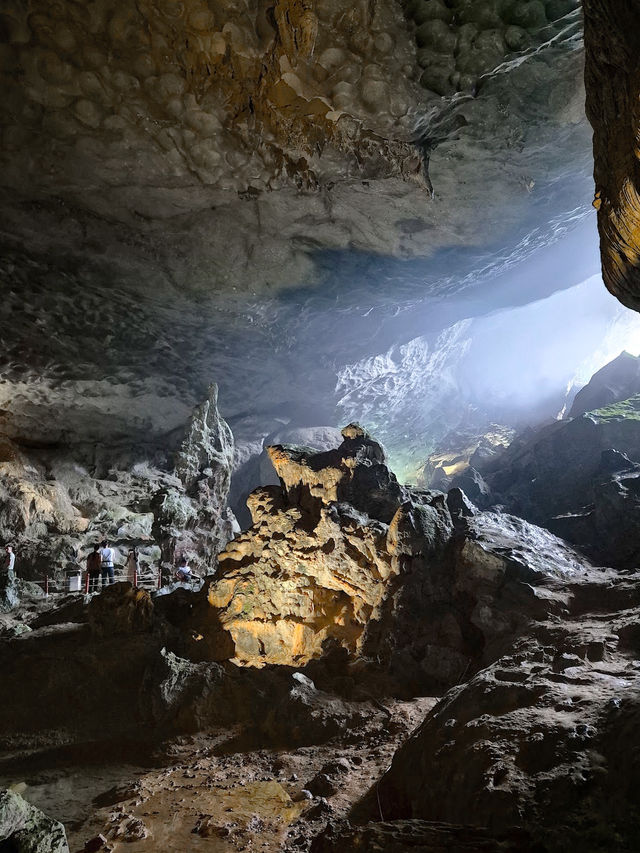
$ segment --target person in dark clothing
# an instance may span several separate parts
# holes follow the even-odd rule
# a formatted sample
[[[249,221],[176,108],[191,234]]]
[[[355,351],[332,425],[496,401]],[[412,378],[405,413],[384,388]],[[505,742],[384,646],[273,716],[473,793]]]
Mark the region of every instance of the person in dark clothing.
[[[93,545],[93,552],[88,555],[86,562],[86,567],[89,580],[88,587],[88,593],[97,592],[99,588],[102,559],[98,544]]]

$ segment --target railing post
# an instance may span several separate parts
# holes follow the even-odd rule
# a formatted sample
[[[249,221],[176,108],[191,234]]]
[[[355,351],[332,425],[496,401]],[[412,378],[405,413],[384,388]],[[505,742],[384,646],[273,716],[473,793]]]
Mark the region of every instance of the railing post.
[[[160,565],[158,569],[158,588],[159,590],[162,586],[162,566]]]
[[[49,593],[49,581],[48,574],[45,574],[45,581],[44,585],[45,597],[48,597]]]
[[[89,580],[90,576],[88,571],[86,571],[85,586],[85,595],[88,595],[89,591]]]

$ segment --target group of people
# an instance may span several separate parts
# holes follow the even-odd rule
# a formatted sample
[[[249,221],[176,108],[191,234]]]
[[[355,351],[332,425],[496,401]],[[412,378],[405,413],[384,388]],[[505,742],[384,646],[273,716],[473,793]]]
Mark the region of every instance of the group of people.
[[[99,589],[115,582],[114,550],[107,539],[98,544],[94,544],[93,549],[86,558],[86,568],[88,579],[88,591],[91,593],[99,591]],[[138,551],[135,547],[130,549],[125,566],[128,580],[135,584],[139,576],[140,568]],[[13,578],[16,556],[12,545],[5,545],[5,555],[0,564],[0,571],[10,579]],[[182,557],[179,561],[174,577],[180,583],[190,583],[194,577],[186,557]]]
[[[86,565],[88,580],[88,589],[90,593],[98,591],[102,587],[114,583],[114,551],[108,540],[104,540],[99,544],[94,544],[92,552],[87,556]],[[137,548],[133,547],[129,552],[125,567],[127,571],[127,579],[136,584],[140,569],[138,553]],[[192,573],[186,557],[182,557],[179,561],[175,574],[175,579],[179,582],[190,582],[192,578]]]
[[[100,586],[100,579],[102,582],[102,587],[114,583],[114,553],[108,540],[104,540],[102,543],[93,545],[93,552],[89,554],[86,561],[86,566],[88,578],[88,592],[97,592]]]

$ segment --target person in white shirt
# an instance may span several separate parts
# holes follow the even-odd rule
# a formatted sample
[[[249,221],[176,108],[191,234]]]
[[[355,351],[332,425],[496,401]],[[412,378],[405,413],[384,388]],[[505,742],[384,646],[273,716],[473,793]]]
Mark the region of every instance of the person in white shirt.
[[[102,586],[114,583],[114,553],[108,541],[104,540],[101,545],[101,568]]]
[[[179,582],[187,582],[191,580],[191,569],[188,564],[187,557],[182,557],[179,562],[179,564],[175,574],[176,578]]]
[[[3,569],[7,574],[11,576],[14,572],[15,558],[15,554],[11,545],[6,545],[5,550],[6,554],[3,563]]]

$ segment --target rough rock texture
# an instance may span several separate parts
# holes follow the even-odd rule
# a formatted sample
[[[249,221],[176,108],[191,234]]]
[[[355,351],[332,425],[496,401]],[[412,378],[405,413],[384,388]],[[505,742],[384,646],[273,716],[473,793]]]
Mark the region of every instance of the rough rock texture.
[[[415,853],[466,853],[528,853],[530,848],[525,833],[519,832],[504,834],[469,826],[464,826],[418,820],[399,820],[387,822],[370,823],[363,827],[352,827],[348,821],[329,825],[324,833],[315,840],[311,848],[312,853],[341,853],[346,850],[357,850],[363,853],[404,853],[408,851]]]
[[[246,496],[259,486],[278,485],[279,480],[270,458],[267,447],[278,444],[303,446],[315,450],[329,450],[338,447],[342,442],[342,436],[339,429],[328,426],[289,428],[280,426],[268,433],[262,441],[247,442],[236,446],[233,475],[229,498],[229,505],[243,527],[248,527],[251,523],[251,517],[246,506]]]
[[[487,430],[485,425],[474,428],[451,430],[444,436],[419,473],[417,479],[419,485],[446,490],[453,480],[468,493],[472,500],[481,507],[482,499],[476,500],[483,491],[481,484],[472,487],[474,494],[467,492],[466,486],[471,484],[472,475],[465,480],[465,486],[459,479],[467,469],[487,462],[510,445],[516,433],[512,428],[492,423]]]
[[[0,156],[2,324],[0,422],[9,437],[49,445],[61,441],[107,444],[166,438],[202,399],[213,375],[223,382],[225,413],[239,419],[260,412],[253,441],[273,431],[267,413],[275,409],[280,417],[313,398],[321,413],[316,420],[287,417],[295,426],[339,422],[333,411],[337,370],[359,358],[364,345],[377,356],[380,323],[424,298],[460,290],[468,273],[502,265],[565,233],[567,212],[584,213],[590,139],[582,108],[582,52],[578,3],[484,0],[477,9],[466,2],[405,4],[389,0],[347,8],[336,0],[289,0],[241,5],[223,0],[151,3],[131,0],[100,0],[88,9],[70,1],[8,0],[1,13],[2,136]],[[427,289],[421,268],[407,281],[405,260],[440,253],[445,270],[438,270]],[[451,247],[469,247],[467,268],[451,276]],[[373,270],[351,275],[349,264],[374,265]],[[389,279],[381,268],[391,257],[396,264]],[[351,322],[362,324],[365,334],[352,334]]]
[[[219,578],[212,578],[200,594],[184,590],[154,598],[119,583],[85,605],[80,597],[30,623],[32,630],[0,642],[0,678],[9,700],[0,704],[0,739],[15,748],[33,738],[124,737],[144,730],[157,736],[238,722],[260,743],[273,746],[324,743],[345,731],[357,738],[370,718],[382,727],[392,718],[381,697],[448,690],[351,816],[352,825],[333,826],[316,844],[317,853],[359,846],[365,850],[486,851],[636,850],[640,821],[635,804],[640,765],[632,745],[640,711],[640,575],[596,567],[547,531],[506,513],[478,511],[459,489],[443,493],[401,489],[385,465],[381,446],[354,424],[344,429],[342,447],[321,453],[279,446],[270,451],[283,485],[254,494],[255,527],[239,538],[241,559],[227,549]],[[316,791],[337,789],[337,782],[321,767],[308,781]],[[320,800],[306,816],[330,812]],[[381,825],[353,826],[360,820],[381,821]]]
[[[118,245],[121,267],[131,270],[155,250],[162,256],[153,273],[162,280],[164,262],[178,280],[209,281],[207,262],[213,262],[221,278],[247,285],[237,273],[244,257],[253,255],[252,268],[262,279],[271,279],[283,259],[290,261],[289,239],[339,248],[345,224],[363,247],[376,249],[411,244],[411,251],[434,246],[419,216],[429,198],[422,155],[413,143],[416,111],[457,89],[476,93],[481,81],[505,61],[525,53],[537,65],[536,50],[552,41],[560,62],[571,49],[577,21],[577,0],[546,4],[485,2],[481,9],[419,2],[402,7],[390,0],[345,11],[338,3],[281,0],[273,6],[238,7],[226,1],[157,4],[107,1],[83,11],[64,1],[54,8],[40,0],[25,5],[12,1],[3,12],[3,81],[8,93],[3,105],[5,183],[18,203],[11,207],[9,229],[44,249],[56,232],[68,232],[63,242],[75,257],[91,258],[91,243]],[[526,104],[514,100],[514,132],[522,131],[522,121],[577,122],[572,102],[577,92],[579,64],[571,61],[571,80]],[[384,229],[369,222],[368,208],[380,201],[366,183],[373,180],[384,196]],[[490,140],[495,103],[475,111],[479,134]],[[55,227],[55,200],[63,184],[66,227]],[[28,218],[32,200],[49,228],[39,235]],[[427,141],[429,152],[453,131],[444,124]],[[515,174],[505,181],[503,193],[517,194]],[[285,209],[289,214],[289,233],[280,233]],[[297,273],[304,264],[304,252],[292,260]],[[538,83],[525,75],[525,85],[536,91]],[[136,241],[127,240],[125,228],[135,230]],[[468,145],[482,151],[472,133]]]
[[[640,305],[640,182],[638,170],[638,98],[640,94],[640,81],[636,59],[640,42],[637,24],[637,4],[632,0],[583,0],[585,26],[587,114],[593,128],[595,195],[594,205],[598,211],[603,276],[606,286],[624,304],[637,310]]]
[[[14,569],[0,570],[0,613],[4,610],[9,610],[17,606],[20,600],[20,592]]]
[[[579,391],[575,397],[568,416],[572,418],[591,411],[605,407],[611,404],[625,400],[640,392],[640,359],[624,351],[616,358],[594,374],[586,385]]]
[[[64,826],[60,822],[50,819],[38,809],[26,802],[19,794],[10,790],[0,791],[0,848],[8,853],[69,853]]]
[[[58,608],[42,615],[20,614],[31,630],[9,636],[0,645],[0,676],[13,701],[0,705],[0,734],[75,728],[91,739],[98,732],[129,732],[143,720],[150,730],[196,729],[210,722],[244,721],[270,739],[328,738],[343,725],[356,725],[362,711],[352,705],[377,695],[408,697],[444,690],[496,660],[537,622],[561,618],[568,601],[563,585],[590,572],[589,562],[551,534],[513,516],[478,511],[459,490],[443,493],[402,489],[384,463],[382,447],[354,424],[343,430],[344,442],[337,450],[315,453],[298,448],[273,447],[270,453],[284,485],[255,492],[249,500],[257,523],[222,554],[220,572],[197,593],[183,589],[154,598],[126,583],[115,584],[85,604],[82,597],[71,597]],[[108,723],[95,711],[102,706],[110,708]],[[252,695],[263,695],[264,701],[253,703]]]
[[[44,449],[4,438],[0,441],[0,540],[14,545],[16,552],[16,571],[19,577],[41,580],[45,574],[62,582],[65,572],[84,567],[86,556],[93,544],[107,537],[115,548],[117,566],[122,571],[129,548],[138,547],[142,570],[156,578],[159,559],[170,564],[177,549],[204,569],[214,564],[216,554],[231,537],[231,519],[225,510],[233,455],[231,431],[217,410],[217,389],[211,388],[209,400],[197,408],[182,444],[180,440],[184,428],[165,438],[164,446],[153,439],[147,444],[133,440],[122,444],[102,445],[83,444],[73,447],[62,441]],[[174,461],[172,447],[178,452]]]
[[[304,674],[286,667],[238,668],[232,664],[189,659],[189,616],[197,601],[197,594],[184,590],[151,600],[148,594],[125,583],[116,583],[86,604],[81,596],[70,597],[59,606],[31,619],[23,632],[3,632],[0,647],[0,671],[6,699],[0,707],[0,746],[12,749],[50,742],[55,743],[120,740],[149,741],[178,733],[202,731],[214,726],[239,727],[254,741],[292,746],[323,743],[340,733],[361,728],[368,720],[383,725],[387,718],[385,709],[366,691],[352,691],[344,699],[335,694],[334,683],[340,680],[323,661],[317,664],[315,673]],[[318,688],[310,675],[326,684],[331,692]],[[27,667],[31,678],[23,678]]]
[[[402,489],[384,463],[382,448],[355,424],[343,429],[344,443],[336,450],[316,454],[300,448],[272,447],[269,452],[283,486],[260,489],[248,498],[255,524],[220,555],[219,574],[204,587],[189,623],[195,637],[187,655],[254,666],[273,664],[300,666],[340,649],[347,660],[368,659],[370,674],[377,672],[391,691],[404,696],[445,687],[493,659],[500,649],[522,633],[528,621],[562,609],[563,599],[541,589],[551,579],[582,572],[589,563],[548,532],[511,516],[478,512],[461,494]]]
[[[384,600],[389,578],[399,573],[399,566],[385,546],[389,525],[407,496],[384,463],[384,450],[355,424],[343,429],[344,440],[339,449],[318,453],[302,448],[270,447],[269,454],[283,487],[267,487],[251,494],[248,502],[255,526],[234,540],[232,546],[220,555],[219,578],[209,587],[208,602],[220,615],[220,623],[233,639],[236,660],[246,664],[280,663],[301,664],[321,654],[324,644],[333,639],[353,652],[361,647],[364,629]]]
[[[462,820],[500,832],[523,827],[544,850],[634,850],[640,833],[640,818],[633,804],[640,766],[631,735],[640,714],[638,660],[639,576],[620,577],[608,570],[594,570],[559,583],[567,598],[563,618],[531,623],[531,634],[514,645],[510,652],[463,684],[450,691],[395,757],[391,769],[370,799],[370,814],[376,819],[379,804],[386,819],[411,818],[458,823]]]
[[[154,524],[152,529],[160,544],[163,563],[173,566],[176,555],[186,556],[202,570],[215,566],[217,554],[234,535],[234,517],[226,507],[230,484],[234,453],[233,437],[227,423],[221,418],[217,407],[218,389],[214,384],[209,390],[209,398],[194,411],[187,433],[175,458],[175,473],[181,484],[181,489],[168,487],[153,496]]]
[[[451,483],[464,489],[473,478],[477,490],[470,489],[471,494],[481,493],[483,506],[499,505],[513,513],[545,527],[578,546],[598,562],[622,568],[636,568],[639,559],[637,518],[640,451],[640,396],[636,395],[569,420],[555,421],[537,430],[531,429],[516,438],[508,449],[494,458],[479,464],[480,473],[469,470]],[[597,382],[585,388],[585,394],[609,397],[613,392],[613,384]],[[634,376],[636,367],[634,358],[631,366]]]

